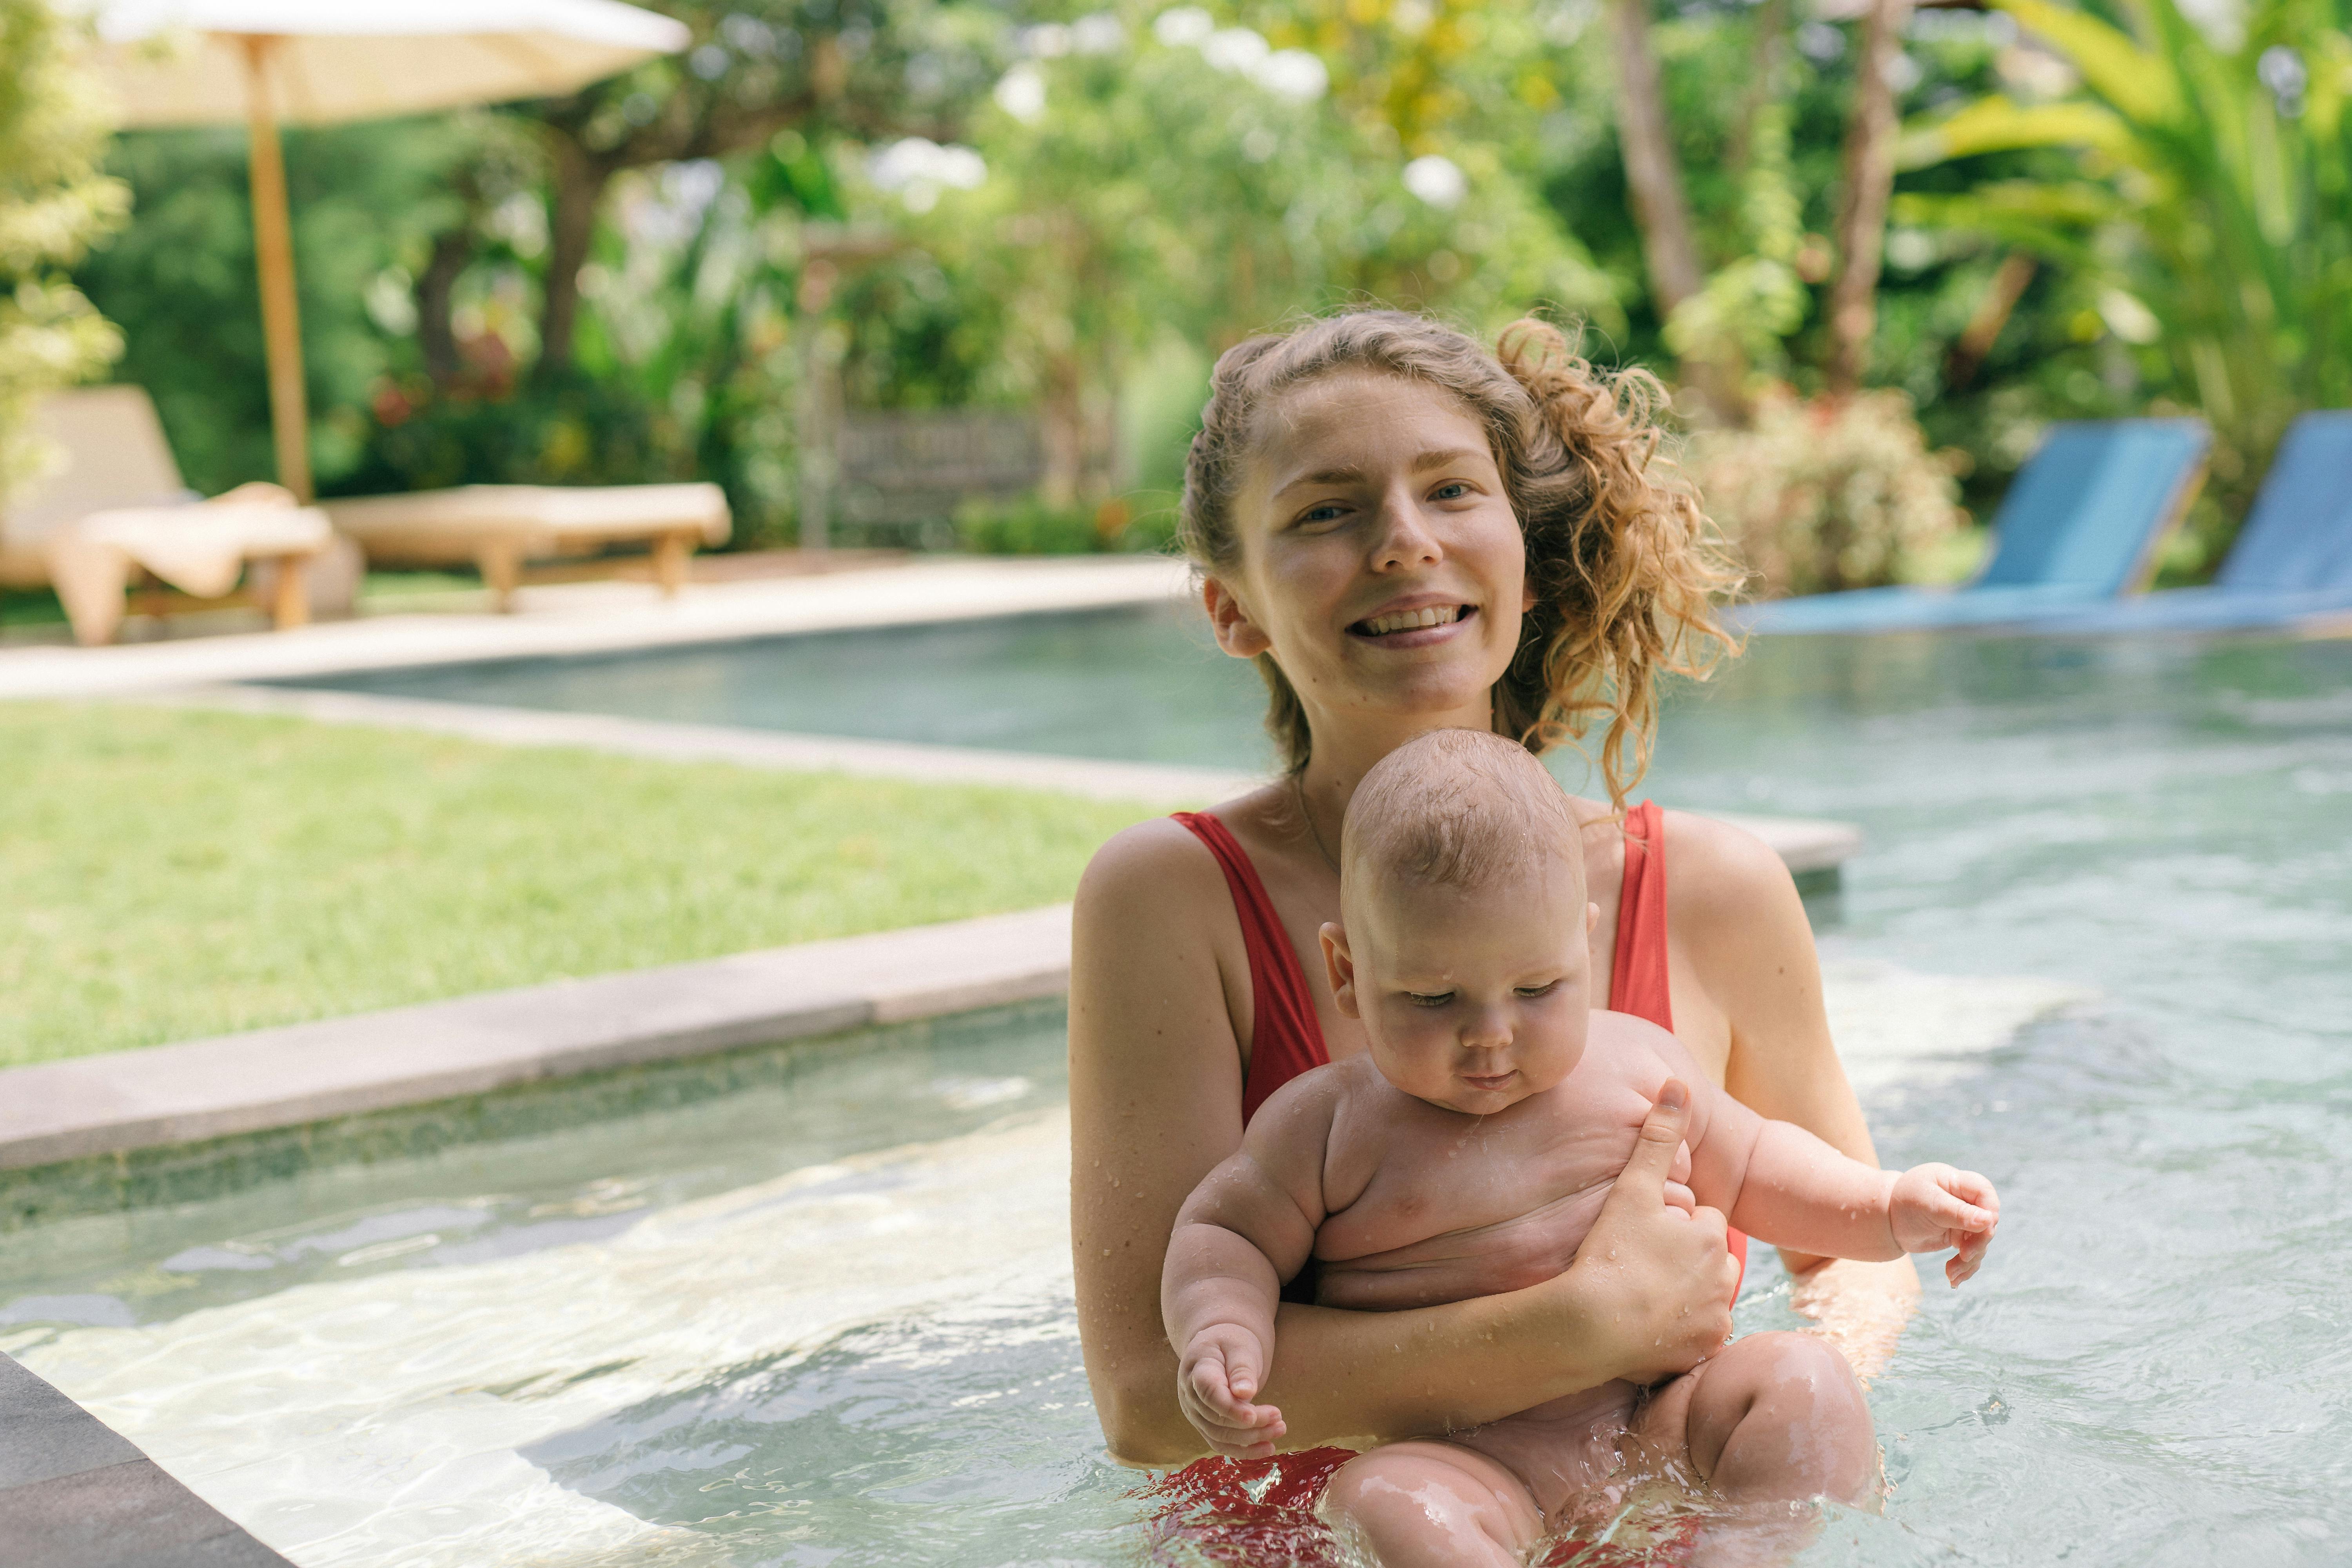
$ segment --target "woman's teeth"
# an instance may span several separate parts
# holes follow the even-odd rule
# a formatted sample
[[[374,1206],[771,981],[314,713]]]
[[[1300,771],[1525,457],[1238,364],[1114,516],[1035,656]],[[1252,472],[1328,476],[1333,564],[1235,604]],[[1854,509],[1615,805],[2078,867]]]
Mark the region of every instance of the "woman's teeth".
[[[1453,623],[1460,618],[1465,606],[1449,605],[1429,607],[1369,618],[1362,624],[1370,635],[1380,636],[1396,632],[1431,627]]]

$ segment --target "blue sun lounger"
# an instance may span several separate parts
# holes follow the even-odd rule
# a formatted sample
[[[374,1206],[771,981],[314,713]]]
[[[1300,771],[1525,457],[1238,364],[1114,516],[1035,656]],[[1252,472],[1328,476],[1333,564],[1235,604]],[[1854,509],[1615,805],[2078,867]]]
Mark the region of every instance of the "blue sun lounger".
[[[1860,633],[2011,624],[2101,603],[2142,586],[2152,574],[2157,545],[2187,509],[2202,480],[2210,432],[2201,420],[2182,418],[2057,424],[2012,482],[1993,523],[1996,553],[1976,581],[1961,589],[1876,588],[1776,601],[1751,606],[1738,617],[1749,630],[1771,633]]]
[[[2029,628],[2035,631],[2100,632],[2254,628],[2352,611],[2352,409],[2305,414],[2290,426],[2235,544],[2211,586],[2174,590],[2033,618]]]

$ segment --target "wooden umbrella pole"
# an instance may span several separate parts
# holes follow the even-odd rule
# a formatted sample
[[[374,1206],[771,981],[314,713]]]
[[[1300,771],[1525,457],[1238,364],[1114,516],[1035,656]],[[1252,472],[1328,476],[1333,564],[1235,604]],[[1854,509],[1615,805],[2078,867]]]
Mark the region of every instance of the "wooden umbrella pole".
[[[267,68],[269,55],[282,40],[271,36],[247,35],[241,37],[246,55],[252,205],[275,447],[279,481],[306,505],[314,500],[307,442],[307,407],[287,192],[281,145]]]

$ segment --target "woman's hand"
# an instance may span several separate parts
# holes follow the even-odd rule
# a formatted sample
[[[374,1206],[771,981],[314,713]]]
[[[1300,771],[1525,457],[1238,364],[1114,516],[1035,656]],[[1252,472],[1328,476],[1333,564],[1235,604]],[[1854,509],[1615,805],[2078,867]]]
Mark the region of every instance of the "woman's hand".
[[[1626,1380],[1644,1384],[1685,1372],[1721,1348],[1732,1332],[1731,1302],[1739,1280],[1738,1265],[1727,1251],[1725,1217],[1716,1209],[1693,1205],[1687,1188],[1671,1179],[1689,1120],[1689,1093],[1683,1082],[1669,1079],[1645,1120],[1634,1149],[1571,1266],[1558,1283],[1575,1291],[1588,1349]]]

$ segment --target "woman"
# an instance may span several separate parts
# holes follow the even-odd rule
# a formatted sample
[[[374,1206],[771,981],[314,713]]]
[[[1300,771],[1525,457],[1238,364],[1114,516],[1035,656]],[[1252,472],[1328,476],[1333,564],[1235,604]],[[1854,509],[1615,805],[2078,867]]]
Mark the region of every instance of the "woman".
[[[1210,1450],[1255,1458],[1237,1433],[1203,1438],[1181,1416],[1158,1303],[1161,1266],[1175,1212],[1202,1175],[1237,1148],[1246,1115],[1289,1075],[1365,1047],[1328,994],[1315,933],[1339,912],[1334,846],[1354,783],[1393,746],[1436,727],[1493,728],[1538,750],[1594,731],[1611,800],[1577,802],[1592,897],[1602,906],[1592,953],[1614,1007],[1665,1024],[1738,1099],[1875,1163],[1867,1130],[1831,1046],[1809,927],[1788,872],[1756,839],[1719,823],[1623,803],[1646,752],[1660,675],[1705,672],[1722,644],[1709,599],[1732,584],[1694,500],[1655,458],[1654,382],[1594,373],[1545,324],[1519,322],[1492,355],[1463,334],[1410,314],[1365,311],[1243,343],[1221,358],[1187,470],[1182,529],[1220,647],[1256,662],[1272,693],[1268,722],[1289,768],[1278,781],[1203,815],[1139,824],[1098,852],[1077,894],[1071,1011],[1074,1244],[1081,1332],[1094,1398],[1112,1452],[1128,1462],[1171,1467]],[[1279,1321],[1280,1358],[1262,1397],[1286,1412],[1286,1450],[1461,1429],[1621,1376],[1644,1383],[1689,1370],[1727,1338],[1737,1271],[1720,1219],[1666,1182],[1662,1163],[1636,1158],[1572,1267],[1551,1282],[1507,1296],[1386,1315],[1286,1305]],[[1907,1263],[1822,1265],[1806,1279],[1804,1301],[1865,1372],[1890,1344],[1918,1285]],[[1644,1135],[1673,1147],[1684,1112],[1659,1108]]]

